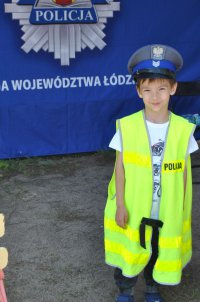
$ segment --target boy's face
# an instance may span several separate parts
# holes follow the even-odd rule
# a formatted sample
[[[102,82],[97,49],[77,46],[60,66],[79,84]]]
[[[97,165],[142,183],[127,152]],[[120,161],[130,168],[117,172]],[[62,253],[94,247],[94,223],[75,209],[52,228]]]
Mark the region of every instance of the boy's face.
[[[137,86],[137,91],[140,98],[142,98],[145,106],[145,110],[146,110],[153,113],[164,113],[168,111],[168,106],[170,98],[170,96],[175,94],[177,86],[177,83],[171,85],[170,81],[166,79],[155,79],[151,81],[147,79],[142,82],[141,81],[138,88]]]

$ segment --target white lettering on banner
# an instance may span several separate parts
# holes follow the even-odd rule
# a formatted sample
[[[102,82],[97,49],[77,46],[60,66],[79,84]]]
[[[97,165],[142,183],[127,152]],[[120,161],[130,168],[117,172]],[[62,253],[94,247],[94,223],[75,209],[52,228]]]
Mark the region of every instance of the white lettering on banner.
[[[0,91],[9,91],[9,87],[7,81],[3,80],[5,81],[1,81],[3,82],[0,84]]]
[[[89,10],[86,14],[84,10],[78,10],[80,11],[75,10],[65,11],[67,10],[62,10],[58,9],[60,10],[53,10],[55,11],[49,10],[37,10],[36,13],[36,21],[39,22],[43,21],[50,22],[54,21],[58,22],[62,22],[66,21],[70,22],[81,22],[83,21],[88,22],[93,20],[93,18],[91,13]]]
[[[23,90],[27,91],[34,90],[60,89],[71,88],[86,88],[116,86],[121,86],[134,85],[131,75],[118,75],[114,73],[110,76],[106,76],[106,75],[101,78],[100,76],[91,76],[69,77],[63,77],[58,76],[54,78],[49,78],[27,79],[11,80],[10,83],[4,79],[0,84],[0,91],[2,92],[6,91],[10,91],[9,83],[11,86],[13,91],[19,91]]]
[[[115,72],[110,78],[106,76],[104,76],[104,86],[111,86],[109,85],[113,86],[120,85],[118,86],[125,85],[133,85],[135,84],[133,80],[131,75],[115,75]]]

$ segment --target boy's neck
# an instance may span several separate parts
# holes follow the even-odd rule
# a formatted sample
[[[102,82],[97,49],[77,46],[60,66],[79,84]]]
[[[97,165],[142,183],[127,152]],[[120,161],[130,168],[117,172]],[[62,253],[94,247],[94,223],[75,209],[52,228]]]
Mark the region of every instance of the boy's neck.
[[[165,113],[149,112],[145,109],[144,108],[144,112],[146,120],[151,122],[154,123],[160,124],[165,123],[169,121],[169,111],[163,112]]]

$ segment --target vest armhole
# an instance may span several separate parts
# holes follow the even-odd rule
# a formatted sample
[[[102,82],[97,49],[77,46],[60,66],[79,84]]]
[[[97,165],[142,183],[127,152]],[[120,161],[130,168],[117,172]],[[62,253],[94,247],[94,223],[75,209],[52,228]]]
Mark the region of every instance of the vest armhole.
[[[121,126],[120,119],[118,119],[117,122],[117,124],[120,136],[121,150],[122,153],[123,151],[123,141],[122,137]]]
[[[194,133],[196,126],[197,125],[194,125],[190,133],[190,136],[189,136],[187,148],[185,156],[185,163],[187,163],[188,157],[190,155],[188,151],[189,151],[189,146],[191,138]]]

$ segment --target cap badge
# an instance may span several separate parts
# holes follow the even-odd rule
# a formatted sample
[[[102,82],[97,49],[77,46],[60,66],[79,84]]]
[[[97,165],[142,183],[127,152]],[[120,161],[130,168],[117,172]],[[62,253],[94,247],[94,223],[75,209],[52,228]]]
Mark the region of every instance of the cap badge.
[[[160,65],[160,61],[152,61],[152,65],[155,67],[159,67]]]
[[[162,60],[164,58],[164,54],[165,50],[164,47],[158,46],[153,46],[152,49],[152,59],[158,60]]]
[[[76,1],[74,0],[54,0],[52,1],[56,3],[56,4],[64,6],[71,5]]]

